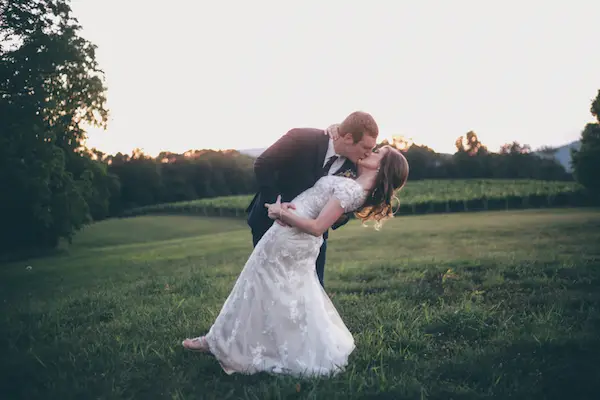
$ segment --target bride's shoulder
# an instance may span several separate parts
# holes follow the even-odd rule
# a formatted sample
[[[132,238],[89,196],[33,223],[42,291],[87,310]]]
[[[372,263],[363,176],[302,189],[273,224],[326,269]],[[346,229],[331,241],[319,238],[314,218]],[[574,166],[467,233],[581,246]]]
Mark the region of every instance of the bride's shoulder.
[[[342,207],[343,207],[346,213],[357,209],[364,202],[365,196],[365,192],[360,184],[353,179],[345,177],[334,177],[332,180],[332,195],[339,200]]]
[[[331,175],[327,175],[319,179],[320,182],[325,182],[330,185],[334,186],[351,187],[357,187],[362,188],[358,182],[351,178],[343,176]]]
[[[362,186],[355,180],[351,178],[343,176],[331,176],[331,180],[334,186],[342,187],[344,188],[361,189],[362,191]]]

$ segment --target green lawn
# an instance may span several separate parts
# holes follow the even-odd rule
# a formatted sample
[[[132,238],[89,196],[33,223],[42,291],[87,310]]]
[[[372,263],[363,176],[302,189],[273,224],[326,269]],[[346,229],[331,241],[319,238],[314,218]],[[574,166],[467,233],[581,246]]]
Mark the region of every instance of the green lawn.
[[[378,232],[354,222],[331,235],[326,272],[327,289],[358,343],[347,372],[329,380],[302,381],[287,377],[225,375],[212,358],[182,350],[181,339],[206,332],[232,286],[251,249],[249,232],[243,220],[213,219],[183,216],[158,216],[106,221],[92,226],[76,238],[70,250],[60,255],[0,266],[0,398],[13,399],[291,399],[295,398],[484,399],[596,399],[600,388],[600,210],[559,210],[447,214],[395,218]]]

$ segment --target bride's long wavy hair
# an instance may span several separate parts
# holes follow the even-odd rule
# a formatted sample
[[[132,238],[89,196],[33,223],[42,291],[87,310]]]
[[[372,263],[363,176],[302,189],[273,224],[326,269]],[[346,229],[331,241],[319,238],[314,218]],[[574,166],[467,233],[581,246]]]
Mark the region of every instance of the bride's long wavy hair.
[[[379,229],[384,221],[394,216],[392,204],[395,198],[399,208],[399,202],[396,195],[402,188],[405,184],[408,178],[409,170],[409,165],[406,159],[401,152],[390,146],[383,146],[391,149],[382,157],[373,189],[368,194],[365,202],[362,207],[355,212],[355,216],[361,220],[363,224],[369,221],[375,221],[375,229]]]

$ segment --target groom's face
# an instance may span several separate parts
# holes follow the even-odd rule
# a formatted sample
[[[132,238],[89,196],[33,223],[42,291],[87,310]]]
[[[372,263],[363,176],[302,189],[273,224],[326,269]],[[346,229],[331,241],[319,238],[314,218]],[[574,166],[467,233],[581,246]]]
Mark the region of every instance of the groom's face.
[[[343,139],[347,145],[347,153],[345,156],[353,162],[357,163],[359,159],[361,159],[367,156],[371,153],[373,149],[376,145],[376,138],[371,136],[367,134],[364,134],[361,140],[355,143],[353,138],[351,134],[344,136]]]

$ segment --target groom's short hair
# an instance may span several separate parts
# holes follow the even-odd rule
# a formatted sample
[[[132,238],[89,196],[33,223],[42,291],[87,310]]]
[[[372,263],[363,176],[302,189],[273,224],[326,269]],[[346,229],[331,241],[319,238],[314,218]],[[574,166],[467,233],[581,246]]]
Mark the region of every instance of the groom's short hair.
[[[379,131],[378,130],[378,126],[373,117],[368,113],[360,111],[355,111],[346,117],[343,122],[339,125],[338,132],[341,135],[352,134],[355,143],[359,142],[365,134],[377,139]]]

